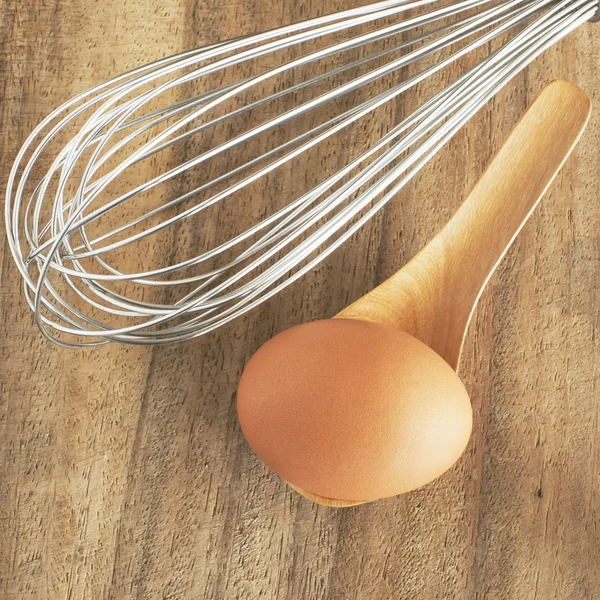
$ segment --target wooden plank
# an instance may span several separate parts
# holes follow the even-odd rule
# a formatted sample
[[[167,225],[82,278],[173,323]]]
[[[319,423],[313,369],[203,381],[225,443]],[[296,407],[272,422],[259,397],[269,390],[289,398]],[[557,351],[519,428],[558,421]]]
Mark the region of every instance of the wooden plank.
[[[492,281],[470,328],[461,373],[475,406],[475,432],[466,456],[453,471],[428,487],[404,497],[342,511],[313,506],[267,472],[247,448],[235,419],[235,388],[245,361],[271,334],[304,320],[330,316],[383,280],[416,253],[453,213],[523,110],[550,78],[571,79],[600,101],[598,25],[589,24],[549,51],[496,97],[383,213],[315,272],[251,314],[224,329],[193,342],[153,350],[113,346],[91,351],[61,350],[45,342],[35,328],[2,232],[0,291],[0,596],[6,600],[72,598],[300,598],[315,599],[446,598],[591,599],[600,595],[599,475],[600,316],[600,184],[598,157],[600,129],[597,109],[580,145]],[[269,0],[122,2],[3,0],[0,6],[0,193],[20,143],[39,120],[68,96],[127,68],[193,46],[348,6],[343,0]]]

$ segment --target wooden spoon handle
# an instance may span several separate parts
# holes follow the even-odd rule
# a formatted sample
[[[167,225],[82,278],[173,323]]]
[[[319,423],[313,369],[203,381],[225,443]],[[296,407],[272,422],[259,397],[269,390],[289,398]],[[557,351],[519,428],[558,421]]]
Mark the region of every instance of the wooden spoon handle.
[[[394,276],[363,298],[340,313],[337,318],[361,319],[391,324],[407,332],[436,350],[453,368],[457,369],[467,327],[479,298],[490,277],[578,141],[589,118],[592,103],[585,93],[575,85],[564,81],[554,81],[546,87],[523,115],[469,196],[448,224],[423,251]]]

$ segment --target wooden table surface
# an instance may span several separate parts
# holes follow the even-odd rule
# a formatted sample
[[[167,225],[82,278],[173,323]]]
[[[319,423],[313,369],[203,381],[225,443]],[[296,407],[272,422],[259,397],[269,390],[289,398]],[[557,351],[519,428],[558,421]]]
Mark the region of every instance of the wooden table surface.
[[[328,317],[384,279],[416,253],[455,210],[522,111],[546,82],[559,76],[580,84],[600,105],[600,25],[588,24],[548,51],[491,102],[411,185],[357,236],[310,275],[246,317],[210,335],[188,343],[153,349],[113,345],[96,350],[62,350],[45,341],[35,328],[2,229],[0,239],[0,599],[98,599],[409,599],[589,600],[600,598],[600,115],[598,108],[582,141],[489,285],[469,332],[461,375],[471,395],[475,412],[474,435],[465,456],[452,471],[434,483],[406,496],[342,511],[318,507],[299,497],[265,469],[246,445],[236,421],[235,390],[243,366],[252,353],[274,333],[305,320]],[[133,0],[53,0],[0,0],[0,192],[19,146],[37,122],[71,95],[122,70],[185,48],[360,3],[355,0]]]

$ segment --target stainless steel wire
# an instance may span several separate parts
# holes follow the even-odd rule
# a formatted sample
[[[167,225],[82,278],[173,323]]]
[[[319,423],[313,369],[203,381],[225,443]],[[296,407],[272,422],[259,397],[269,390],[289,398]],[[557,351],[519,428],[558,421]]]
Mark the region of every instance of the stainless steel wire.
[[[598,0],[463,0],[449,4],[436,0],[388,0],[265,32],[223,42],[168,57],[125,73],[78,95],[55,110],[31,133],[17,156],[7,184],[5,217],[10,247],[23,278],[26,298],[44,335],[64,346],[92,346],[115,341],[139,344],[159,344],[189,339],[216,329],[261,304],[304,275],[345,242],[390,201],[484,104],[542,52],[598,13]],[[337,141],[347,162],[328,172],[301,192],[270,192],[279,197],[269,214],[255,198],[302,168],[318,173],[325,141]],[[362,127],[373,128],[381,110],[426,98],[369,146],[355,144]],[[256,220],[228,239],[219,240],[220,221],[228,214],[253,216]],[[428,82],[451,76],[465,64],[464,73],[427,97]],[[177,252],[180,238],[198,240],[191,255]]]

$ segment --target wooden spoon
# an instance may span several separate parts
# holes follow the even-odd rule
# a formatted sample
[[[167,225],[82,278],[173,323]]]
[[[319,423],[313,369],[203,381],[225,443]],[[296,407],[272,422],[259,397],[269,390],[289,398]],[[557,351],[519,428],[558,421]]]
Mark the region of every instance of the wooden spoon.
[[[338,314],[335,318],[368,321],[392,326],[409,334],[434,350],[457,372],[467,329],[478,301],[491,276],[562,166],[582,134],[590,115],[591,101],[579,87],[564,81],[554,81],[545,88],[523,115],[471,193],[447,225],[428,246],[394,276]],[[363,504],[320,497],[292,486],[301,494],[319,504],[338,507]]]

